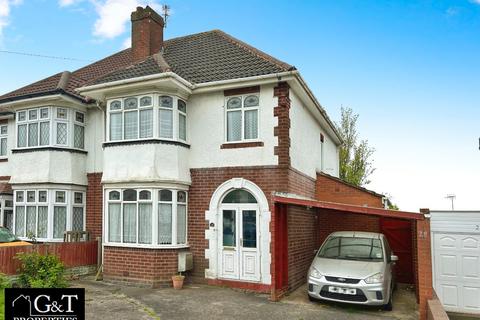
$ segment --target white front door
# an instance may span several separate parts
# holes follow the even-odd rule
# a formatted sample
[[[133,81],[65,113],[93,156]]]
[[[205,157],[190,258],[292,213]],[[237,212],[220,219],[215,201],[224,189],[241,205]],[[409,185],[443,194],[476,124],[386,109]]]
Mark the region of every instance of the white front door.
[[[257,204],[223,204],[220,210],[219,225],[218,231],[219,235],[219,245],[220,277],[226,279],[250,281],[260,281],[260,258],[259,245],[260,241],[259,228],[259,212]]]
[[[447,311],[470,313],[480,313],[480,235],[442,232],[443,233],[434,233],[433,241],[434,271],[434,287],[437,294]]]

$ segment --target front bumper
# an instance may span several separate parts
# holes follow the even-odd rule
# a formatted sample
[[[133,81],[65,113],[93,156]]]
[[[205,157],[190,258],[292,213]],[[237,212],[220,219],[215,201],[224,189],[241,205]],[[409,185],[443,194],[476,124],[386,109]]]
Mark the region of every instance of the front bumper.
[[[368,284],[361,280],[357,284],[344,283],[329,281],[324,276],[320,279],[309,277],[308,282],[308,295],[313,298],[332,301],[365,305],[383,305],[388,303],[389,295],[386,291],[388,289],[383,287],[383,284]],[[351,289],[356,289],[356,294],[354,295],[330,292],[329,289],[330,286]]]

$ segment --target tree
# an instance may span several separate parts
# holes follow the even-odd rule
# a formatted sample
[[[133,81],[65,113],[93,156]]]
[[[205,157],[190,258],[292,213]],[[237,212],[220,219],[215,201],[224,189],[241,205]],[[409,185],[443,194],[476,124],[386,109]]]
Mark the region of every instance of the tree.
[[[340,149],[340,178],[356,186],[363,186],[369,184],[370,180],[367,179],[376,169],[372,167],[373,161],[371,158],[375,150],[368,145],[368,140],[362,140],[358,142],[359,137],[356,128],[359,115],[358,114],[354,114],[352,109],[341,107],[341,123],[336,125],[339,133],[344,142]]]

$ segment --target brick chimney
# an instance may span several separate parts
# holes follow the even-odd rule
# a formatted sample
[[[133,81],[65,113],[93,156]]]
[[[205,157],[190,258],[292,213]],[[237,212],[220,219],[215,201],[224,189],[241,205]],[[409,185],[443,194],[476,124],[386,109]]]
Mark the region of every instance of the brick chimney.
[[[147,5],[145,8],[139,7],[131,14],[132,30],[132,53],[133,61],[136,62],[142,61],[149,56],[159,52],[163,46],[163,39],[164,21],[162,17]]]

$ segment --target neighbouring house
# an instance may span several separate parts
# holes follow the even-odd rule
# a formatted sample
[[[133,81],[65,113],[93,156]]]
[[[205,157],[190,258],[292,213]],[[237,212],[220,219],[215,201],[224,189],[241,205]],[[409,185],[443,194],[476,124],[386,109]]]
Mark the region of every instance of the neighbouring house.
[[[170,285],[170,277],[176,273],[179,253],[190,252],[193,257],[193,269],[186,274],[193,280],[272,293],[274,298],[303,284],[314,252],[330,231],[343,230],[383,231],[400,222],[404,249],[405,280],[417,284],[421,306],[429,295],[428,271],[424,269],[430,261],[422,262],[429,254],[429,241],[415,235],[429,226],[423,214],[384,210],[382,195],[344,183],[339,178],[339,148],[342,142],[332,122],[294,66],[278,60],[219,30],[163,40],[164,20],[148,6],[132,12],[132,47],[72,72],[65,71],[1,96],[0,101],[0,181],[2,208],[8,203],[11,209],[3,210],[2,222],[23,239],[32,233],[41,242],[63,241],[64,231],[87,230],[94,238],[102,237],[104,279],[151,286]]]

